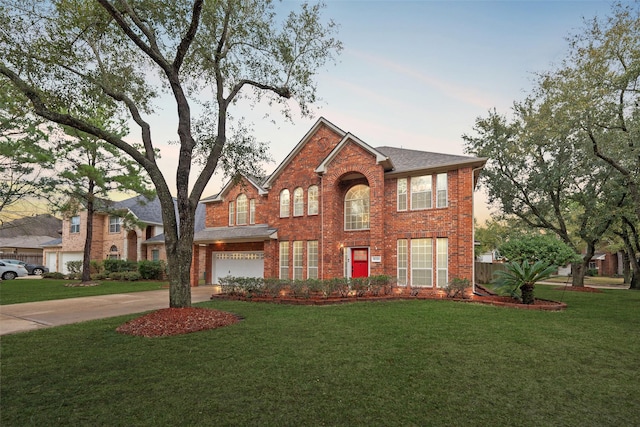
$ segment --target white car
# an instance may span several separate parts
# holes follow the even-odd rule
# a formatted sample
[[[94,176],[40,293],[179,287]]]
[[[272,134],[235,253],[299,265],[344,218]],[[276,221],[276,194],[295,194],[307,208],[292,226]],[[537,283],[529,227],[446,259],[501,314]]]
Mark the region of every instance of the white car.
[[[24,277],[28,275],[28,272],[24,266],[16,264],[12,264],[3,262],[0,262],[0,278],[3,280],[11,280],[17,277]]]

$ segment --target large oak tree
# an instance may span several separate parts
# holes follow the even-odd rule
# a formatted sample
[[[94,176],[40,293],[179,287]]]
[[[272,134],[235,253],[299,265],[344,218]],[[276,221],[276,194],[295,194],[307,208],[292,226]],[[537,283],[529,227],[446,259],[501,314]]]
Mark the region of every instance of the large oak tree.
[[[290,99],[296,100],[302,114],[307,114],[316,94],[314,74],[340,51],[342,45],[334,37],[337,27],[331,20],[324,20],[321,15],[322,6],[304,4],[286,16],[279,16],[270,0],[175,0],[170,2],[151,0],[46,0],[33,2],[5,1],[0,8],[0,74],[18,89],[37,115],[94,136],[124,151],[145,169],[153,183],[162,206],[170,286],[170,307],[185,307],[191,305],[190,278],[195,209],[205,187],[215,171],[227,142],[231,107],[239,101],[267,101],[279,106],[286,117],[290,117]],[[156,160],[157,141],[153,140],[150,125],[154,104],[164,92],[169,95],[176,108],[179,157],[176,171],[176,207],[166,179]],[[120,118],[127,118],[137,127],[143,146],[140,150],[120,136],[73,113],[102,107],[107,111],[115,110]],[[205,113],[198,120],[214,130],[208,138],[197,138],[194,127],[196,105]],[[190,183],[193,164],[199,165],[197,177]]]

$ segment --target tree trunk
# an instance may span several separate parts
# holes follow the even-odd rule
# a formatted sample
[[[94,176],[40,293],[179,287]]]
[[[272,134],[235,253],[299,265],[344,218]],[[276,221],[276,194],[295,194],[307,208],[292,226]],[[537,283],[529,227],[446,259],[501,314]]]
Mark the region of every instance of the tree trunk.
[[[631,277],[629,289],[640,290],[640,272],[636,272],[634,271]]]
[[[81,277],[81,282],[91,282],[91,277],[90,265],[91,257],[91,249],[93,233],[93,220],[95,208],[94,206],[93,193],[95,184],[91,179],[89,182],[87,197],[87,211],[86,232],[86,236],[84,245],[83,258]]]
[[[624,251],[620,251],[622,252],[622,256],[623,278],[623,283],[626,284],[630,284],[631,282],[631,278],[632,274],[631,271],[630,260],[628,252]]]
[[[527,283],[526,283],[520,286],[521,291],[522,303],[525,304],[533,304],[535,300],[534,297],[534,290],[535,284]]]
[[[586,265],[582,262],[576,262],[572,264],[572,286],[577,287],[584,287],[584,279],[586,271]]]

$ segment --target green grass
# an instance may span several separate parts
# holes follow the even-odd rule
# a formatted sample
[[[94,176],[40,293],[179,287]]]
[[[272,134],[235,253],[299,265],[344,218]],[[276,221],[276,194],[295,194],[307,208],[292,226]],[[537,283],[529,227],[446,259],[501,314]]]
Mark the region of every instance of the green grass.
[[[42,279],[15,279],[17,280],[0,281],[0,305],[40,301],[90,296],[135,292],[160,289],[164,286],[168,286],[166,282],[154,281],[149,282],[139,281],[130,282],[108,281],[102,281],[99,286],[83,287],[69,287],[64,285],[71,283],[78,283],[78,281],[66,280]]]
[[[8,426],[127,426],[194,425],[341,426],[504,426],[633,426],[640,420],[638,368],[640,359],[640,292],[610,289],[601,294],[564,292],[543,286],[536,289],[538,297],[568,302],[566,312],[539,312],[446,301],[396,301],[319,307],[224,301],[207,302],[198,305],[234,312],[245,318],[234,326],[180,336],[152,339],[119,335],[114,329],[134,315],[3,336],[0,378],[2,402],[1,424]]]

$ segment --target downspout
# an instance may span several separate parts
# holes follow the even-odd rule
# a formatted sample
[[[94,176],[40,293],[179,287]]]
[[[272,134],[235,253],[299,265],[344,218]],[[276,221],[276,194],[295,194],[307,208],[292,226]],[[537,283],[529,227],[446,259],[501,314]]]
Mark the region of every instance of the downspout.
[[[320,175],[321,183],[321,195],[320,193],[321,201],[321,247],[322,249],[320,253],[320,266],[321,272],[320,276],[322,280],[326,279],[324,275],[324,253],[325,249],[324,240],[324,184],[323,175]]]
[[[471,194],[472,198],[472,252],[473,256],[472,271],[472,293],[475,294],[476,292],[476,284],[475,253],[475,176],[477,170],[478,172],[483,169],[484,166],[472,169],[472,190]]]

